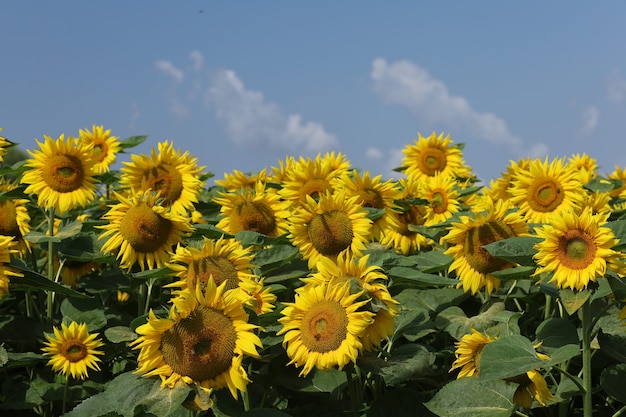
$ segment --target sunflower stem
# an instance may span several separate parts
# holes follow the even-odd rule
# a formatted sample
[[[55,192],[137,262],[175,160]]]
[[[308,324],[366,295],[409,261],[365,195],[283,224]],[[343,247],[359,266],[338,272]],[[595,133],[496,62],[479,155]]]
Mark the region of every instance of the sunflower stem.
[[[244,412],[246,412],[250,410],[250,405],[249,396],[247,390],[243,390],[245,391],[241,391],[242,399],[244,407]]]
[[[623,407],[615,413],[614,413],[612,417],[619,417],[625,414],[626,412],[626,406]]]
[[[358,412],[359,406],[359,401],[357,397],[357,390],[355,384],[355,380],[353,379],[352,372],[354,367],[351,363],[350,366],[345,367],[344,372],[346,373],[348,389],[351,402],[352,410],[354,416],[357,417],[359,416]]]
[[[53,255],[54,244],[52,240],[49,240],[48,243],[47,265],[48,277],[50,280],[54,280],[54,253]],[[54,291],[48,291],[47,296],[47,318],[51,320],[53,315]],[[48,229],[50,237],[54,236],[54,208],[50,208],[48,214]]]
[[[63,397],[62,410],[62,414],[66,414],[67,398],[69,382],[69,375],[66,375],[66,379],[64,387]]]
[[[147,308],[146,303],[146,298],[147,288],[146,283],[142,283],[139,285],[138,292],[137,300],[138,306],[138,315],[140,316],[146,314],[144,311]]]
[[[552,298],[550,295],[546,295],[545,298],[544,320],[544,321],[549,319],[550,317],[551,319],[552,311]]]
[[[591,366],[591,327],[592,319],[589,299],[587,299],[581,308],[582,332],[583,370],[583,385],[584,389],[583,394],[583,417],[592,417],[592,401]]]

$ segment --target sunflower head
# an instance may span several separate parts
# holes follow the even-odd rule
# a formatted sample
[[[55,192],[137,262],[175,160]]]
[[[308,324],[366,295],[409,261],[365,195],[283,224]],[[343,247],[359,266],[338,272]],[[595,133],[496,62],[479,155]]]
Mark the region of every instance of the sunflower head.
[[[9,279],[11,276],[18,277],[23,275],[8,265],[11,261],[11,257],[18,253],[17,244],[13,237],[0,235],[0,300],[7,294],[9,293]]]
[[[30,251],[31,245],[28,241],[24,240],[23,236],[30,231],[30,223],[31,219],[27,207],[28,200],[24,199],[13,199],[0,201],[0,235],[5,236],[12,236],[18,243],[20,256],[24,256]],[[17,188],[17,184],[4,178],[0,178],[0,192],[7,192]]]
[[[4,156],[6,155],[7,149],[11,144],[6,138],[0,135],[0,163],[3,162]],[[0,132],[2,132],[3,128],[0,128]]]
[[[441,173],[445,175],[455,176],[458,174],[458,170],[464,166],[462,155],[462,151],[459,146],[453,145],[449,135],[444,136],[442,133],[437,136],[434,132],[428,137],[424,137],[418,132],[418,138],[413,145],[409,145],[402,151],[405,155],[402,161],[402,166],[405,167],[405,172],[407,176],[418,180],[427,177],[433,176],[437,173]]]
[[[103,125],[98,126],[94,124],[91,131],[84,129],[79,129],[79,140],[91,146],[92,151],[91,156],[94,161],[93,169],[96,174],[101,174],[109,171],[109,166],[115,162],[117,154],[121,149],[119,138],[111,135],[111,129],[105,130]]]
[[[267,169],[265,169],[253,174],[244,173],[238,170],[235,170],[231,173],[225,173],[223,179],[217,179],[214,181],[217,186],[225,187],[226,191],[233,192],[241,190],[254,190],[258,182],[259,183],[263,183],[267,182]]]

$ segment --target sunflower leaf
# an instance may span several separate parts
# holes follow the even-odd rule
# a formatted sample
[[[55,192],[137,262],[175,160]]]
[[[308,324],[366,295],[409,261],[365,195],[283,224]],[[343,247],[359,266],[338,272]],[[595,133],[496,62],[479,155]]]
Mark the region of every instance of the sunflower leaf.
[[[520,335],[511,335],[496,340],[485,345],[481,353],[480,366],[480,379],[486,381],[490,381],[517,376],[541,367],[545,363],[543,359],[539,358],[531,341],[525,337]]]
[[[573,291],[570,289],[561,289],[559,292],[559,297],[562,304],[568,314],[571,315],[575,313],[591,296],[591,291],[586,289],[581,291]]]
[[[537,252],[535,245],[543,240],[540,238],[528,236],[519,236],[505,239],[490,243],[483,246],[491,255],[505,260],[514,263],[524,266],[535,266],[534,256]]]
[[[533,266],[519,266],[517,267],[507,268],[503,270],[497,271],[492,272],[491,275],[501,280],[515,280],[534,279],[532,275],[536,268]]]
[[[132,136],[120,141],[120,147],[122,150],[131,148],[137,146],[147,140],[148,136],[146,135],[140,135],[136,136]]]
[[[394,267],[389,270],[387,276],[395,280],[409,281],[413,286],[424,287],[457,285],[458,280],[434,274],[429,274],[414,268],[404,267]]]
[[[607,222],[605,226],[611,229],[616,238],[619,239],[619,244],[618,242],[617,248],[623,248],[626,244],[626,220],[618,220],[614,221]]]
[[[10,277],[10,282],[12,290],[40,289],[66,295],[71,297],[84,298],[91,298],[91,296],[81,293],[63,285],[57,283],[40,274],[28,269],[13,265],[10,266],[23,274],[23,277]]]
[[[616,400],[626,404],[626,390],[623,389],[623,381],[626,380],[626,364],[623,363],[611,366],[604,369],[600,377],[600,384],[607,394]]]

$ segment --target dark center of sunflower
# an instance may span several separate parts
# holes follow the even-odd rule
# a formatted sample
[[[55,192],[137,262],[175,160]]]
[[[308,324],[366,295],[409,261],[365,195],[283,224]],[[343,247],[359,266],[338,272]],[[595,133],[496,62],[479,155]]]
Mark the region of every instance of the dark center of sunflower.
[[[106,155],[103,144],[95,144],[93,148],[93,154],[97,159],[100,163],[101,162],[105,159]]]
[[[0,235],[17,237],[22,236],[17,221],[17,214],[15,206],[11,201],[0,201]]]
[[[341,345],[347,336],[348,318],[344,308],[336,301],[321,301],[309,308],[304,314],[302,318],[301,331],[302,341],[305,346],[311,351],[323,353],[337,350]]]
[[[155,251],[168,241],[169,236],[172,229],[172,222],[156,213],[145,202],[141,202],[137,205],[129,208],[120,225],[120,233],[125,240],[130,244],[135,251],[147,253]]]
[[[236,206],[232,211],[230,217],[230,224],[233,234],[244,230],[248,230],[267,235],[271,235],[276,227],[274,212],[268,205],[262,202],[244,202]]]
[[[145,188],[150,188],[156,192],[160,192],[160,197],[164,199],[164,205],[169,206],[176,202],[181,197],[183,189],[183,178],[179,171],[173,166],[166,164],[161,164],[152,168],[146,172],[146,181]]]
[[[596,252],[596,246],[592,237],[591,237],[584,232],[579,230],[568,230],[559,240],[558,256],[560,262],[566,267],[577,270],[584,269],[590,265],[595,258]]]
[[[85,358],[88,353],[87,347],[80,340],[72,339],[70,340],[66,340],[62,345],[60,351],[63,357],[65,357],[68,361],[73,363],[78,362]]]
[[[60,193],[68,193],[78,189],[83,185],[84,175],[84,168],[82,162],[78,157],[71,155],[52,155],[47,161],[42,170],[42,177],[44,181],[51,189]]]
[[[425,175],[430,176],[434,176],[438,172],[440,172],[444,170],[447,164],[447,159],[446,154],[443,150],[436,148],[428,148],[421,152],[421,163],[419,168]]]
[[[515,236],[513,229],[505,223],[498,220],[494,220],[468,230],[465,235],[464,242],[464,251],[465,257],[469,265],[476,271],[483,274],[486,274],[503,269],[510,264],[503,259],[492,256],[483,246],[500,240]]]
[[[353,230],[352,223],[348,215],[344,211],[336,210],[331,210],[317,215],[311,219],[308,228],[309,239],[316,250],[321,254],[325,256],[333,256],[338,254],[351,245],[353,238]]]
[[[196,260],[189,264],[188,271],[188,285],[192,290],[196,288],[196,285],[200,285],[203,291],[206,287],[208,280],[212,277],[217,287],[226,281],[226,289],[232,289],[237,287],[239,282],[237,267],[228,259],[220,256],[210,256]]]
[[[425,218],[426,212],[424,206],[410,205],[407,211],[399,213],[395,213],[396,218],[399,220],[398,225],[397,232],[404,236],[412,236],[416,235],[416,232],[410,230],[408,225],[423,225],[426,219]]]
[[[368,188],[364,188],[366,189],[361,190],[359,194],[363,207],[367,207],[380,209],[384,208],[384,201],[380,192],[374,189]]]
[[[319,199],[319,196],[323,194],[327,191],[331,189],[330,184],[324,179],[318,178],[314,178],[305,182],[302,186],[299,191],[300,197],[300,201],[305,202],[307,195],[315,199]]]
[[[431,204],[431,209],[437,214],[445,213],[447,209],[448,203],[447,195],[441,191],[436,191],[432,193]]]
[[[529,189],[529,194],[528,203],[533,210],[539,212],[551,212],[558,208],[564,198],[564,194],[560,183],[551,178],[539,178]]]
[[[220,312],[208,307],[198,307],[192,311],[188,317],[178,322],[171,328],[163,333],[160,348],[165,362],[179,375],[189,377],[198,382],[202,381],[211,380],[228,370],[231,366],[237,339],[237,333],[230,318]]]

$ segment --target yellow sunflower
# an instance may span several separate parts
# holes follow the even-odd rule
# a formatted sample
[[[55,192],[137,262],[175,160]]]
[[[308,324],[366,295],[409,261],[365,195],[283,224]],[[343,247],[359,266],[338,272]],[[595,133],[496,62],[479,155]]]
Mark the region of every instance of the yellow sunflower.
[[[568,160],[568,165],[571,165],[577,171],[579,179],[582,184],[587,184],[590,180],[598,177],[598,173],[597,171],[598,167],[596,159],[592,158],[585,153],[581,154],[575,154],[571,156]]]
[[[242,189],[247,190],[254,190],[258,182],[264,183],[267,182],[267,170],[264,169],[254,174],[247,174],[235,169],[232,173],[224,173],[224,179],[217,179],[214,181],[216,185],[224,187],[226,191],[233,192],[238,191]]]
[[[179,280],[165,286],[194,291],[199,286],[202,290],[206,289],[208,282],[212,279],[218,286],[225,283],[227,289],[237,288],[242,280],[254,277],[252,261],[253,255],[249,248],[243,248],[239,241],[232,239],[223,239],[213,240],[203,237],[202,246],[198,248],[192,246],[184,247],[179,245],[166,267],[175,272]]]
[[[370,352],[389,336],[393,334],[395,324],[394,319],[398,314],[398,302],[391,297],[386,285],[387,277],[380,267],[373,265],[368,266],[369,254],[359,258],[342,254],[337,257],[336,261],[322,257],[317,265],[317,271],[301,281],[313,286],[326,285],[331,285],[348,282],[352,291],[362,291],[363,294],[360,299],[370,301],[362,308],[374,313],[373,321],[366,329],[362,337],[363,348]]]
[[[336,365],[341,369],[351,361],[355,362],[362,349],[361,337],[373,319],[373,313],[359,310],[368,301],[357,301],[360,294],[350,294],[349,282],[332,285],[307,286],[301,287],[295,296],[295,303],[285,303],[286,307],[281,311],[282,317],[278,320],[283,326],[277,335],[284,335],[283,345],[291,361],[289,363],[302,368],[300,376],[306,376],[314,367],[321,370],[328,371]]]
[[[418,132],[418,139],[411,145],[407,145],[402,151],[405,155],[402,161],[402,165],[405,169],[405,174],[409,177],[415,180],[421,180],[425,177],[433,176],[438,172],[444,175],[456,177],[459,173],[459,170],[464,167],[463,154],[461,149],[458,145],[454,145],[449,136],[442,133],[437,136],[434,132],[428,137],[424,137]]]
[[[4,159],[5,154],[6,156],[7,148],[12,144],[6,138],[0,135],[0,164]],[[2,132],[3,128],[0,128],[0,133]]]
[[[507,200],[511,198],[510,188],[512,179],[517,172],[528,170],[531,159],[527,157],[516,161],[510,161],[509,165],[506,167],[506,171],[502,172],[500,176],[494,180],[490,180],[489,187],[483,188],[483,194],[491,197],[495,201],[502,199],[503,200]]]
[[[460,281],[457,287],[463,287],[464,291],[475,294],[484,287],[489,295],[500,286],[500,281],[491,274],[496,271],[502,270],[512,266],[509,262],[491,255],[483,246],[487,244],[508,238],[528,234],[528,226],[518,211],[509,211],[510,207],[505,200],[500,200],[494,203],[490,198],[486,198],[483,203],[486,207],[485,211],[477,212],[470,216],[460,216],[460,222],[454,222],[443,240],[453,245],[444,252],[455,259],[449,268],[450,272],[455,271],[457,276]]]
[[[613,172],[607,175],[607,178],[613,180],[621,181],[621,186],[614,189],[609,192],[612,197],[619,197],[626,198],[626,168],[624,169],[616,165]]]
[[[159,192],[161,197],[164,201],[162,206],[171,208],[174,213],[181,214],[194,210],[194,203],[198,203],[198,197],[204,184],[199,178],[201,171],[206,167],[198,167],[196,158],[192,157],[187,151],[182,155],[180,150],[176,151],[172,142],[165,141],[158,143],[158,154],[156,149],[152,148],[151,156],[143,155],[131,155],[132,162],[123,162],[124,166],[121,170],[120,187],[125,188],[130,188],[133,193],[150,189],[155,192]]]
[[[22,176],[21,183],[29,184],[24,193],[37,194],[38,205],[46,209],[55,209],[60,215],[78,206],[86,206],[94,200],[96,187],[92,169],[94,162],[90,156],[92,151],[91,147],[77,141],[71,137],[65,138],[63,134],[56,140],[44,135],[45,143],[35,140],[41,149],[33,152],[26,150],[32,158],[27,161],[26,165],[29,169]]]
[[[108,220],[108,224],[99,227],[105,231],[98,239],[109,238],[101,249],[103,253],[110,254],[116,253],[122,268],[130,269],[137,262],[142,271],[146,268],[150,269],[162,267],[168,260],[173,246],[182,242],[183,237],[193,231],[188,218],[176,214],[157,204],[158,195],[153,194],[151,190],[146,190],[128,198],[116,193],[119,203],[111,206],[108,212],[103,215],[103,219]]]
[[[0,200],[0,235],[7,236],[11,236],[17,241],[20,256],[25,256],[30,250],[31,246],[30,242],[24,240],[23,236],[30,231],[30,223],[31,219],[27,208],[28,200],[24,199],[13,199],[9,200]],[[0,178],[0,192],[4,193],[17,188],[17,184],[4,178]]]
[[[76,287],[76,283],[79,278],[92,272],[97,270],[100,266],[98,262],[88,261],[64,260],[61,272],[61,279],[62,283],[73,288]],[[56,258],[56,263],[57,271],[60,264],[58,258]]]
[[[239,282],[240,294],[240,298],[245,307],[249,308],[257,315],[265,314],[274,310],[277,297],[272,293],[270,288],[264,286],[264,279],[257,280],[252,278],[244,278]]]
[[[268,182],[279,184],[282,184],[284,180],[286,180],[289,173],[292,172],[296,162],[295,158],[292,156],[287,156],[284,161],[282,160],[278,160],[278,167],[274,166],[271,167],[271,173],[268,177]]]
[[[97,174],[101,174],[109,171],[109,168],[116,160],[117,153],[122,149],[117,136],[111,136],[111,130],[109,129],[105,130],[103,125],[97,126],[94,124],[91,132],[87,129],[79,129],[79,140],[87,144],[92,144],[92,157],[95,162],[93,166],[93,171]]]
[[[486,345],[497,339],[482,333],[472,328],[470,333],[464,335],[461,340],[455,343],[456,349],[455,353],[456,359],[451,368],[450,371],[461,368],[457,378],[479,376],[481,355],[483,350]],[[543,376],[537,370],[532,370],[522,374],[505,380],[519,385],[514,395],[513,402],[527,408],[531,408],[533,397],[541,406],[547,406],[547,403],[553,400],[553,396],[549,390],[546,382]],[[535,352],[538,357],[544,360],[549,360],[548,356]]]
[[[357,196],[347,198],[344,191],[340,191],[335,194],[328,192],[320,196],[319,201],[314,200],[311,196],[307,196],[307,201],[291,217],[290,237],[294,245],[298,247],[303,258],[307,260],[310,268],[314,268],[321,257],[337,258],[335,257],[345,251],[358,256],[365,248],[365,244],[368,240],[372,222],[367,217],[367,212],[357,202]]]
[[[435,175],[423,178],[421,185],[418,189],[418,196],[430,202],[426,209],[424,224],[426,226],[436,225],[445,221],[460,210],[459,197],[459,192],[454,188],[457,183],[455,178],[437,173]]]
[[[62,322],[61,329],[54,327],[54,335],[46,335],[47,341],[43,343],[45,346],[42,350],[44,354],[51,357],[47,364],[52,366],[53,371],[58,372],[63,375],[67,376],[68,374],[75,378],[85,379],[88,375],[88,368],[95,370],[100,370],[98,363],[101,360],[96,356],[105,354],[97,349],[103,346],[102,340],[97,337],[97,333],[92,334],[88,333],[87,326],[84,322],[80,324],[72,321],[68,327]]]
[[[519,170],[514,174],[509,191],[511,195],[510,201],[513,206],[518,206],[528,223],[545,223],[554,215],[558,215],[564,211],[571,210],[580,205],[585,192],[575,170],[572,166],[564,164],[562,159],[555,159],[549,163],[547,156],[544,162],[538,159],[531,161],[528,170]]]
[[[329,160],[323,160],[319,158],[316,160],[301,157],[298,161],[293,163],[282,182],[282,188],[278,191],[281,198],[289,203],[286,209],[290,207],[294,208],[307,204],[307,198],[310,197],[317,199],[322,195],[333,190],[337,185],[338,178],[337,173],[331,165]]]
[[[580,291],[586,288],[590,282],[595,282],[597,278],[603,277],[606,271],[608,261],[618,257],[619,253],[612,249],[618,242],[611,229],[605,226],[610,213],[593,214],[591,208],[587,207],[579,214],[572,211],[563,212],[560,216],[552,218],[551,223],[536,229],[537,237],[544,239],[535,245],[536,250],[535,259],[539,267],[536,271],[536,275],[547,273],[553,274],[549,282],[554,282],[558,288],[569,288]]]
[[[316,163],[320,165],[328,164],[330,169],[333,173],[335,177],[340,177],[346,173],[347,173],[350,168],[351,163],[347,158],[345,154],[338,152],[333,151],[331,152],[327,152],[323,155],[319,154],[316,157]]]
[[[386,228],[381,232],[380,243],[388,247],[392,247],[397,251],[405,255],[409,255],[422,247],[429,244],[429,239],[420,233],[410,230],[409,225],[424,225],[426,213],[426,206],[408,203],[402,205],[403,206],[391,211],[392,215],[396,218],[394,222],[389,222]],[[402,178],[398,182],[402,191],[400,201],[418,198],[418,181]]]
[[[383,214],[379,217],[373,220],[371,235],[372,240],[378,240],[383,230],[387,228],[390,223],[397,226],[397,221],[392,211],[396,207],[394,201],[401,198],[401,191],[397,182],[391,180],[383,181],[381,175],[371,178],[369,170],[361,172],[355,170],[341,177],[339,185],[345,192],[347,197],[358,196],[357,203],[364,207],[384,210]]]
[[[135,349],[139,349],[137,373],[141,373],[145,377],[160,376],[161,386],[171,388],[179,381],[189,384],[196,384],[207,391],[227,387],[235,399],[238,395],[238,391],[246,392],[249,379],[242,364],[243,356],[258,357],[257,348],[263,347],[260,338],[253,332],[259,327],[248,323],[248,318],[238,298],[238,290],[226,290],[226,283],[216,287],[214,280],[208,280],[205,292],[198,285],[195,292],[183,291],[174,299],[167,318],[159,318],[150,310],[147,323],[140,326],[135,331],[141,336],[130,344]]]
[[[266,187],[265,183],[259,182],[250,190],[243,190],[221,193],[212,200],[221,206],[220,210],[221,218],[216,226],[227,233],[234,234],[244,230],[254,231],[265,235],[275,237],[287,233],[288,227],[285,219],[290,215],[290,211],[283,209],[280,198],[275,189]]]
[[[10,236],[4,236],[0,235],[0,300],[7,294],[9,293],[9,284],[10,282],[9,277],[13,276],[17,277],[24,276],[9,266],[11,256],[18,252],[16,248],[17,242]]]

